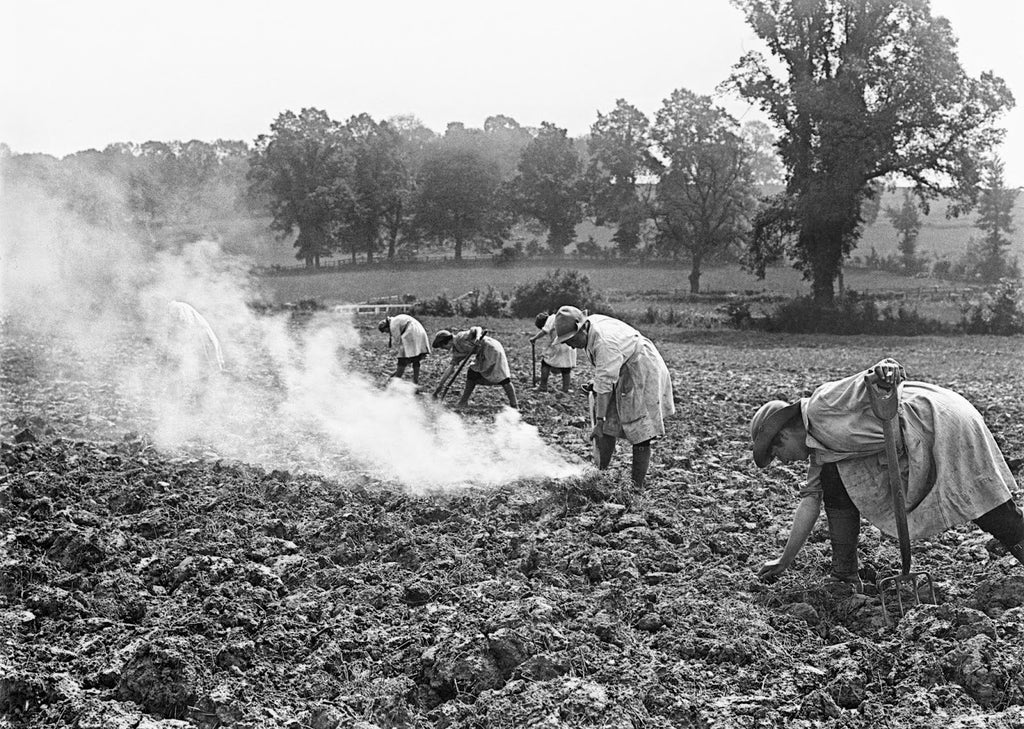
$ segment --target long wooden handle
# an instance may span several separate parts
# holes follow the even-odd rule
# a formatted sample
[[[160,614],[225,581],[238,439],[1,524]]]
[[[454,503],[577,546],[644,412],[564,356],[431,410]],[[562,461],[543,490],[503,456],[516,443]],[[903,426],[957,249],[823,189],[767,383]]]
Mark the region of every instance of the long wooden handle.
[[[912,560],[909,530],[906,512],[905,495],[899,461],[899,447],[901,440],[898,417],[899,389],[895,387],[882,393],[877,386],[877,378],[868,377],[867,387],[873,413],[882,421],[887,461],[888,479],[895,523],[900,549],[902,575],[910,574]]]

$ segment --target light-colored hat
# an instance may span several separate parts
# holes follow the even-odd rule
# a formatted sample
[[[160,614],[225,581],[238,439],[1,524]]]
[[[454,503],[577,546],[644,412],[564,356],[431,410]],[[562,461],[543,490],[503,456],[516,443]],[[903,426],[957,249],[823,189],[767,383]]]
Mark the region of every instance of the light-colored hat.
[[[776,435],[791,419],[800,414],[800,402],[789,403],[779,400],[772,400],[761,406],[752,419],[751,424],[751,436],[753,443],[753,456],[756,464],[760,469],[765,467],[772,461],[771,443]]]
[[[452,333],[448,330],[442,329],[437,332],[431,344],[432,348],[444,348],[452,341],[453,337]]]
[[[561,306],[555,314],[555,329],[557,337],[555,342],[563,343],[574,336],[582,325],[586,318],[583,312],[578,308],[571,306]]]
[[[384,332],[388,330],[390,326],[390,317],[385,317],[387,318],[381,320],[378,324],[377,327],[380,332]]]

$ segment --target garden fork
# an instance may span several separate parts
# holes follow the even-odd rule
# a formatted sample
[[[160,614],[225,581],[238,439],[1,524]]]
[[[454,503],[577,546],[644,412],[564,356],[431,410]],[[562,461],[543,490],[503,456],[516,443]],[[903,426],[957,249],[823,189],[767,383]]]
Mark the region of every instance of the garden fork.
[[[901,573],[878,579],[876,583],[881,602],[886,625],[891,625],[890,608],[894,596],[897,610],[901,618],[905,613],[903,594],[904,588],[909,585],[913,595],[912,604],[921,604],[920,590],[926,589],[931,603],[936,603],[933,579],[929,573],[921,571],[913,572],[909,530],[906,511],[906,499],[898,457],[902,438],[898,418],[899,395],[898,378],[892,384],[891,388],[886,390],[880,387],[877,375],[868,375],[867,387],[874,415],[882,421],[885,444],[889,485],[901,558]]]

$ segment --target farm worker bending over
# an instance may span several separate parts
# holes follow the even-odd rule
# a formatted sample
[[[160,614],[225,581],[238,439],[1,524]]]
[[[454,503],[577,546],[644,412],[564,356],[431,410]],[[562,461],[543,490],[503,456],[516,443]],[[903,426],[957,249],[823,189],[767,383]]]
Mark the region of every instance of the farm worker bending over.
[[[810,397],[792,403],[776,400],[765,403],[751,419],[754,463],[764,469],[775,457],[784,463],[808,459],[808,476],[795,512],[792,529],[781,556],[763,563],[758,576],[770,582],[790,566],[814,526],[823,500],[832,546],[831,579],[847,582],[860,589],[857,549],[861,515],[888,535],[896,536],[895,519],[889,490],[882,422],[872,411],[866,377],[874,373],[883,389],[899,388],[900,405],[898,416],[904,444],[900,467],[904,475],[908,526],[911,538],[924,538],[970,520],[1002,542],[1018,560],[1024,564],[1024,516],[1010,496],[1016,483],[981,415],[967,400],[953,391],[924,382],[904,381],[903,367],[893,359],[884,359],[865,372],[819,386]]]
[[[593,391],[595,395],[594,426],[589,437],[597,441],[599,456],[599,469],[606,469],[610,463],[617,438],[626,438],[632,445],[632,480],[639,487],[643,487],[651,457],[651,440],[665,434],[664,419],[675,412],[670,374],[664,361],[652,342],[626,323],[604,315],[585,316],[577,307],[562,306],[555,315],[556,340],[575,349],[586,349],[594,368]]]
[[[420,322],[408,314],[400,314],[393,317],[387,317],[379,322],[378,327],[379,332],[389,332],[389,349],[393,344],[395,339],[399,340],[399,351],[396,371],[389,377],[401,379],[407,365],[412,364],[412,378],[414,383],[418,385],[421,360],[430,353],[431,349],[426,331]]]
[[[535,325],[539,330],[529,341],[534,342],[543,337],[547,340],[547,346],[542,353],[541,360],[541,373],[539,391],[547,391],[550,372],[555,371],[561,374],[563,392],[569,392],[572,370],[577,364],[577,354],[574,348],[556,341],[555,324],[555,315],[542,312],[535,317]]]
[[[457,406],[465,407],[476,385],[501,385],[507,395],[510,407],[517,408],[517,400],[505,351],[499,341],[487,335],[487,331],[477,325],[467,330],[453,334],[447,330],[441,330],[434,336],[433,347],[437,349],[451,349],[452,355],[451,362],[441,378],[441,384],[434,392],[434,397],[438,397],[442,388],[449,378],[454,376],[455,370],[459,363],[471,356],[475,357],[468,371],[465,388]]]

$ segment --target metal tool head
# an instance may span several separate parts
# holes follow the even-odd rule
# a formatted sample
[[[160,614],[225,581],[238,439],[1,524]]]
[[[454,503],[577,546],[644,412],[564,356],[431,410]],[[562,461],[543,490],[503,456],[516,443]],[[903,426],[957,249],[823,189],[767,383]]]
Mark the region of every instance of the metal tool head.
[[[919,571],[898,574],[879,579],[876,583],[885,621],[887,626],[893,625],[896,621],[891,617],[893,612],[898,613],[898,617],[903,617],[910,606],[921,604],[937,604],[932,576],[928,573]]]

